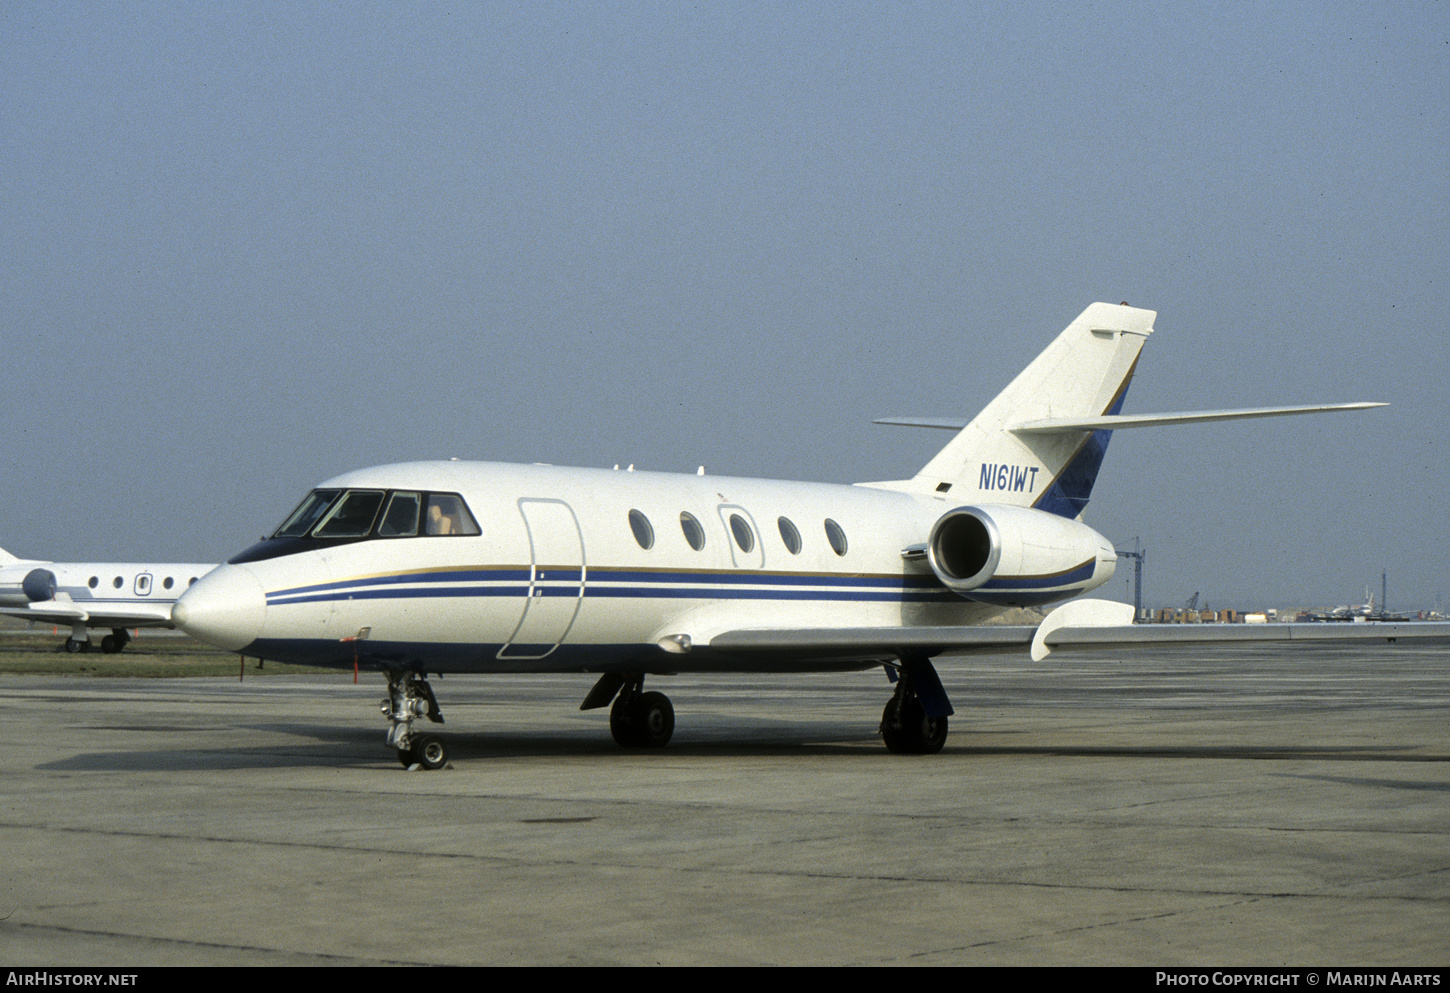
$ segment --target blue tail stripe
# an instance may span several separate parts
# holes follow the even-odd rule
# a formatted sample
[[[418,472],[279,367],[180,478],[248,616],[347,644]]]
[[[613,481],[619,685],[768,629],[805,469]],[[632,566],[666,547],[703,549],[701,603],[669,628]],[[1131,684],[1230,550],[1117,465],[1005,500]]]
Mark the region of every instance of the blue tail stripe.
[[[1036,509],[1071,519],[1079,517],[1087,505],[1111,437],[1111,430],[1102,429],[1093,432],[1055,480],[1034,505]],[[1114,402],[1104,414],[1119,415],[1126,396],[1128,384],[1127,379]]]

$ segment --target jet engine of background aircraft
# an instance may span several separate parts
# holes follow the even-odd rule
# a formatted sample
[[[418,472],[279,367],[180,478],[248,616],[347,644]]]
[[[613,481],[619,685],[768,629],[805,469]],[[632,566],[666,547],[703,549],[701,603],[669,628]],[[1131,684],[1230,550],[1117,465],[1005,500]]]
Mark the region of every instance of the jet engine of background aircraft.
[[[58,584],[54,573],[48,569],[36,568],[27,573],[23,578],[21,585],[21,589],[26,599],[31,602],[41,602],[54,599]]]
[[[1031,508],[992,505],[988,507],[961,506],[946,513],[934,525],[924,552],[933,571],[943,584],[963,598],[1007,606],[1026,606],[1062,599],[1064,588],[1091,589],[1110,580],[1115,569],[1116,554],[1109,540],[1080,522]],[[1011,580],[992,581],[999,576],[1012,576]]]

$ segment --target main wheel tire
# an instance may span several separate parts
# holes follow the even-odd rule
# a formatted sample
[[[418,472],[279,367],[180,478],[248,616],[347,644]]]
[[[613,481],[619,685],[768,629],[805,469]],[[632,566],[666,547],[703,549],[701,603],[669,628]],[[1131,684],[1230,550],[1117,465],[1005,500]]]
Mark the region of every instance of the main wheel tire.
[[[635,699],[632,695],[618,697],[611,708],[610,717],[610,728],[612,736],[619,746],[627,748],[639,747],[640,743],[637,726],[638,716],[633,706]]]
[[[635,723],[638,744],[642,747],[660,748],[665,746],[672,737],[675,721],[672,704],[666,695],[656,692],[648,692],[641,695],[636,705],[637,715]]]
[[[882,717],[881,731],[888,750],[900,754],[935,754],[943,748],[948,734],[948,720],[946,716],[932,717],[927,715],[919,700],[913,696],[900,700],[894,698],[887,704]]]
[[[417,762],[416,755],[412,749],[407,749],[399,748],[396,753],[400,762],[407,769]]]
[[[447,747],[443,739],[435,735],[425,735],[416,740],[413,746],[412,753],[417,763],[427,770],[437,770],[442,768],[447,764],[449,755]]]
[[[617,744],[627,748],[663,748],[672,737],[675,723],[673,708],[667,696],[657,692],[648,692],[617,699],[611,710],[610,724],[611,732]]]

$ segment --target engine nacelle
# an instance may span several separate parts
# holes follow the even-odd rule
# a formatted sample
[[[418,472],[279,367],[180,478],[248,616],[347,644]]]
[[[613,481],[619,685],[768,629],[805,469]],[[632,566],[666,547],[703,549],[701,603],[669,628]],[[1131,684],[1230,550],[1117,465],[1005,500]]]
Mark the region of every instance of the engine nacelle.
[[[944,585],[965,598],[1005,606],[1035,605],[1069,598],[1108,582],[1115,570],[1117,554],[1108,540],[1082,523],[1030,508],[1006,506],[973,507],[967,506],[948,511],[932,527],[926,553],[932,570]]]
[[[54,599],[57,586],[56,576],[49,569],[37,568],[27,573],[22,582],[22,591],[30,602],[42,602]]]

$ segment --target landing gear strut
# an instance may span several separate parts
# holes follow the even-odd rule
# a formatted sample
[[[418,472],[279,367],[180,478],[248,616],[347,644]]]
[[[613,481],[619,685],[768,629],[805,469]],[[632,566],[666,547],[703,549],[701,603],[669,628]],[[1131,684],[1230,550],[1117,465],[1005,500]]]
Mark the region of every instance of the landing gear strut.
[[[83,623],[73,624],[71,636],[63,643],[64,651],[72,654],[89,651],[91,647],[88,630]]]
[[[603,675],[581,705],[581,710],[597,709],[608,705],[613,700],[610,717],[611,732],[617,744],[627,748],[657,748],[665,746],[672,736],[675,722],[672,704],[663,693],[642,691],[644,673],[625,673],[611,672]]]
[[[895,693],[884,709],[880,729],[889,752],[901,754],[935,754],[943,748],[948,734],[948,715],[954,712],[937,675],[929,660],[925,658],[902,658],[898,673]]]
[[[101,649],[103,653],[118,653],[122,651],[131,639],[127,630],[123,628],[114,628],[111,634],[104,637],[101,643]]]
[[[444,723],[434,694],[425,677],[411,670],[389,670],[388,675],[388,697],[381,701],[380,710],[389,721],[387,744],[397,750],[399,760],[406,768],[416,764],[430,770],[442,769],[448,762],[448,750],[445,742],[437,735],[415,733],[412,728],[413,720],[426,716],[431,722]]]

